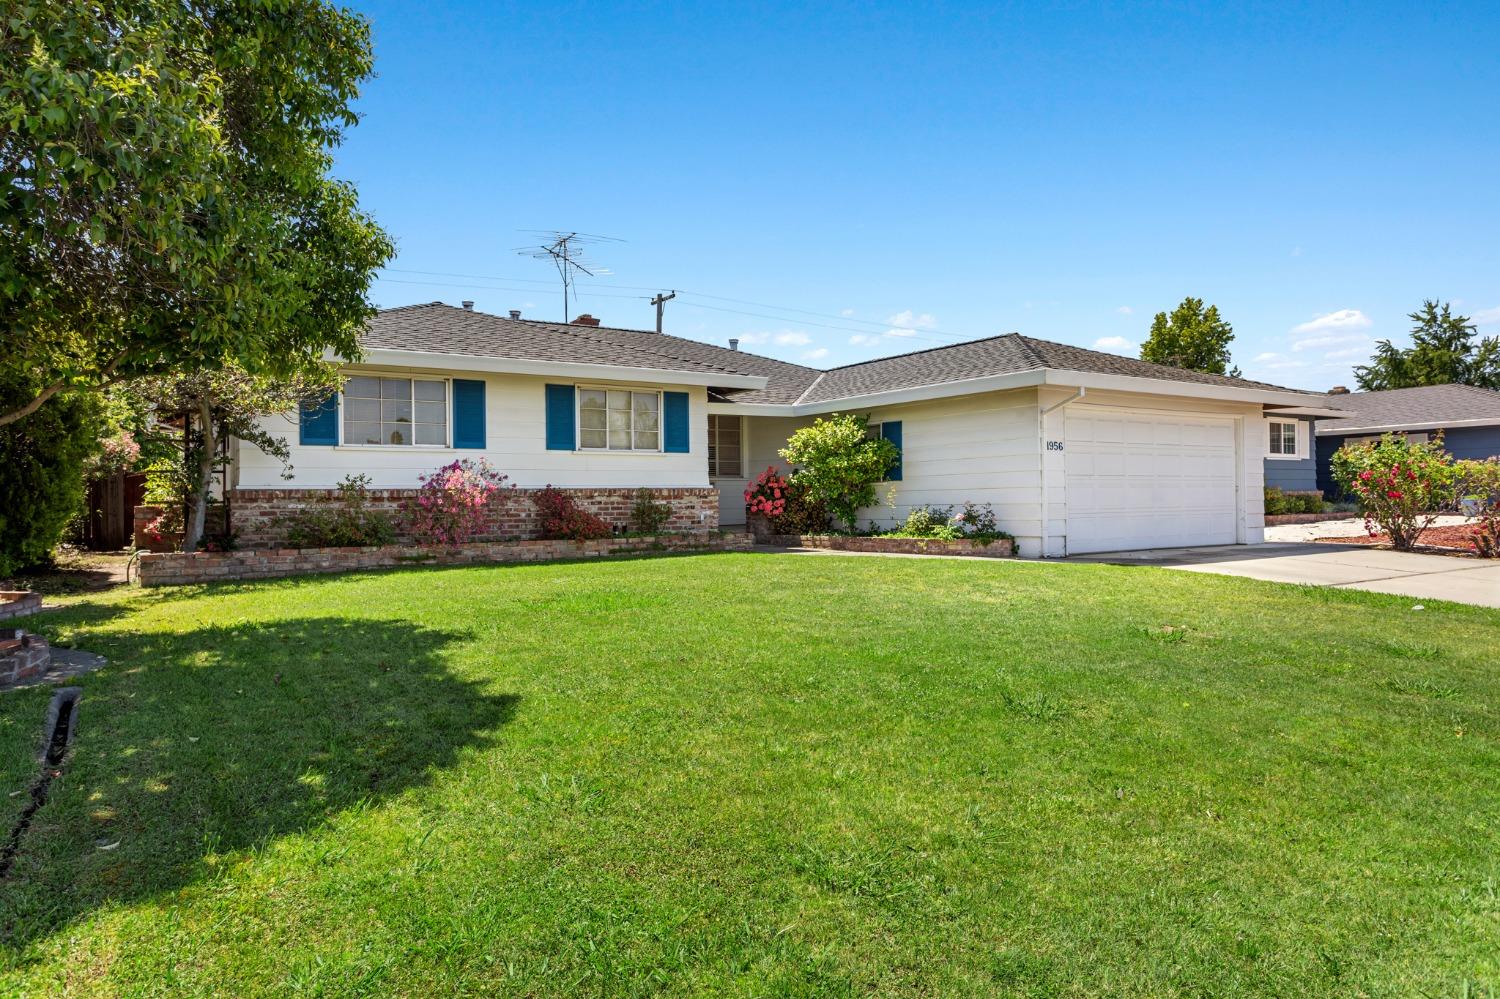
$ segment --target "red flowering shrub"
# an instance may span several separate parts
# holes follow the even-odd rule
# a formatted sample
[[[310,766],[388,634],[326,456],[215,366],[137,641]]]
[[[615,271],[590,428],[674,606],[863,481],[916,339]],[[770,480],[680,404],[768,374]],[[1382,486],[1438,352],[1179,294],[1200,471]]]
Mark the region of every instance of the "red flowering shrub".
[[[1397,550],[1411,550],[1422,530],[1431,526],[1441,510],[1454,504],[1457,484],[1452,457],[1443,448],[1441,435],[1430,441],[1411,442],[1405,435],[1387,434],[1375,442],[1346,445],[1334,454],[1331,462],[1335,480],[1361,504],[1367,532],[1384,532]]]
[[[542,538],[581,541],[609,538],[612,533],[610,526],[598,517],[579,508],[571,496],[549,485],[536,495],[534,501],[541,518]]]
[[[767,468],[744,493],[748,511],[765,515],[769,518],[780,517],[785,509],[789,483],[772,467]]]
[[[402,509],[408,531],[420,542],[456,546],[471,540],[483,530],[485,511],[493,496],[505,487],[506,476],[493,470],[485,460],[462,459],[445,466],[431,474],[419,477],[420,485],[417,496],[403,504]]]

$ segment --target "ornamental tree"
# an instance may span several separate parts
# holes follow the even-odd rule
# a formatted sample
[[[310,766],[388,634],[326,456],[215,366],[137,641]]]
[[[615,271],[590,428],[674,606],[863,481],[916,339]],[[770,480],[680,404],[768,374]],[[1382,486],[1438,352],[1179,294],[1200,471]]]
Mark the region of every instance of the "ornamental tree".
[[[797,467],[794,478],[813,501],[822,503],[853,532],[857,527],[857,513],[860,508],[872,506],[876,499],[875,485],[899,462],[899,451],[889,441],[869,435],[867,418],[861,416],[835,413],[795,432],[778,454]]]
[[[1379,341],[1369,364],[1354,368],[1357,383],[1363,391],[1372,391],[1455,383],[1500,390],[1500,337],[1490,336],[1475,341],[1478,326],[1467,316],[1453,314],[1449,303],[1426,299],[1420,309],[1407,316],[1414,323],[1411,332],[1412,346],[1408,348],[1395,347],[1389,339]]]
[[[357,119],[350,105],[373,66],[366,18],[318,0],[216,0],[187,4],[163,0],[106,0],[85,5],[57,0],[15,0],[0,27],[0,326],[6,337],[0,375],[24,373],[35,388],[0,407],[0,426],[19,419],[57,395],[147,375],[211,371],[232,365],[255,377],[281,377],[328,352],[355,359],[371,275],[393,252],[389,239],[357,205],[354,188],[329,177],[332,149]]]
[[[1396,550],[1411,550],[1423,530],[1431,526],[1442,509],[1455,503],[1459,484],[1451,456],[1443,449],[1441,433],[1429,441],[1412,442],[1403,434],[1386,434],[1377,441],[1343,446],[1332,456],[1331,465],[1335,480],[1360,503],[1369,533],[1384,532]]]
[[[1140,358],[1149,362],[1215,374],[1238,376],[1239,369],[1230,367],[1229,343],[1234,339],[1233,327],[1222,318],[1214,305],[1205,306],[1202,299],[1188,297],[1169,314],[1161,311],[1153,319],[1148,338],[1141,347]]]

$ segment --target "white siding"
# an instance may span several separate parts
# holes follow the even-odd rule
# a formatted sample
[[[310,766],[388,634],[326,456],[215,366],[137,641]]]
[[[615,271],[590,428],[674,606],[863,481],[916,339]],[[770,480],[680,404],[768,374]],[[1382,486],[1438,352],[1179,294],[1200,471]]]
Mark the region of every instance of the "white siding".
[[[584,452],[546,450],[544,384],[567,383],[572,380],[524,375],[426,372],[485,380],[486,448],[474,449],[350,446],[299,446],[297,414],[264,418],[260,423],[266,431],[284,438],[291,447],[292,479],[282,479],[280,463],[243,441],[238,446],[237,485],[242,488],[331,487],[350,474],[366,474],[377,488],[416,487],[418,476],[459,458],[484,458],[519,487],[537,487],[549,484],[572,487],[702,487],[707,485],[707,447],[706,392],[705,388],[599,381],[588,384],[621,384],[689,393],[690,450],[686,453]],[[403,369],[402,376],[421,372]]]
[[[1038,426],[1035,389],[1031,388],[853,411],[877,421],[902,421],[903,449],[902,481],[877,486],[880,505],[860,512],[861,527],[873,520],[887,527],[900,523],[915,506],[960,506],[965,502],[993,505],[1000,528],[1016,535],[1023,554],[1036,554],[1040,542]],[[811,418],[750,418],[748,471],[757,474],[768,465],[787,468],[776,453],[793,431],[812,422]]]

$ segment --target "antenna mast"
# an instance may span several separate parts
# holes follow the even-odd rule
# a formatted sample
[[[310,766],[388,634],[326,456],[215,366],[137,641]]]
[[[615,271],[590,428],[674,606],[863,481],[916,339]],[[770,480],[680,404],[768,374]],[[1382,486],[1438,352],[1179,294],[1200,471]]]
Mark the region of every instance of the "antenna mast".
[[[578,297],[574,292],[576,271],[591,277],[610,273],[607,269],[583,262],[583,250],[585,246],[605,242],[623,242],[614,238],[570,231],[544,230],[522,230],[545,238],[545,242],[540,245],[517,248],[518,254],[540,260],[549,260],[555,265],[562,283],[563,301],[563,323],[570,322],[570,296],[574,301]]]

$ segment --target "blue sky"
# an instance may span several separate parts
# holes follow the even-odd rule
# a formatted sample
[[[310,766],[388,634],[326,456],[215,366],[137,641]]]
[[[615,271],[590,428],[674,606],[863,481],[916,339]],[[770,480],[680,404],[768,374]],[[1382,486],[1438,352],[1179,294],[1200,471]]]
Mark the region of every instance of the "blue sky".
[[[378,74],[358,103],[363,119],[339,151],[337,173],[357,183],[363,203],[396,238],[400,252],[372,289],[377,305],[473,299],[482,310],[559,319],[563,304],[549,265],[516,255],[531,229],[574,229],[623,239],[590,251],[609,274],[583,284],[580,307],[612,325],[650,328],[654,290],[679,291],[667,308],[667,331],[822,366],[1011,331],[1132,354],[1155,314],[1194,294],[1218,305],[1237,333],[1233,354],[1247,376],[1310,389],[1347,381],[1375,338],[1405,339],[1408,314],[1427,296],[1447,299],[1500,333],[1500,6],[1094,5],[618,5],[360,2],[373,21]]]

